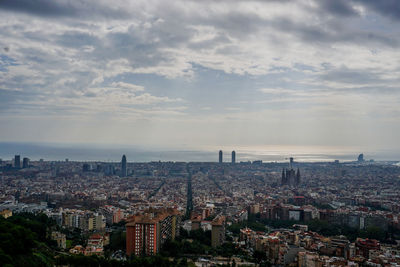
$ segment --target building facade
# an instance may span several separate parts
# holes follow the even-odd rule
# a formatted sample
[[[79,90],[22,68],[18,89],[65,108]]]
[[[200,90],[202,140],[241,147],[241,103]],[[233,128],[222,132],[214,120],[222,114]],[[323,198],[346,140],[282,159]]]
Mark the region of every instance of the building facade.
[[[220,216],[222,215],[218,216],[212,221],[212,234],[211,239],[212,247],[214,247],[214,248],[222,245],[225,241],[225,220],[226,222],[225,216]]]
[[[180,215],[176,209],[162,209],[161,210],[149,211],[142,215],[138,215],[133,217],[130,222],[126,224],[126,247],[127,255],[129,256],[133,254],[137,256],[146,255],[154,255],[158,253],[166,240],[173,240],[179,235]]]
[[[121,177],[126,177],[127,175],[127,160],[125,155],[122,156],[121,165]]]

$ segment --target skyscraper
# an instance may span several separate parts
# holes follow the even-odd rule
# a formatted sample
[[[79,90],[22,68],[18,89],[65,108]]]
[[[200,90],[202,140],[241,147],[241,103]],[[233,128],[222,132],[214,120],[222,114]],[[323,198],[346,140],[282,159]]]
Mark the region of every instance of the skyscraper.
[[[358,161],[359,163],[364,162],[364,155],[363,154],[359,154],[358,159]]]
[[[91,168],[90,164],[86,163],[84,163],[82,167],[82,171],[84,172],[88,172],[92,169]]]
[[[236,152],[234,151],[232,151],[232,157],[231,162],[234,164],[236,161]]]
[[[19,169],[20,167],[21,169],[21,164],[20,155],[15,155],[14,162],[14,167]]]
[[[25,158],[27,157],[23,158],[23,168],[28,168],[29,166],[29,158]]]
[[[126,177],[127,175],[127,163],[126,156],[124,155],[122,156],[121,165],[121,177]]]
[[[223,161],[223,153],[221,149],[219,152],[219,163],[222,163]]]

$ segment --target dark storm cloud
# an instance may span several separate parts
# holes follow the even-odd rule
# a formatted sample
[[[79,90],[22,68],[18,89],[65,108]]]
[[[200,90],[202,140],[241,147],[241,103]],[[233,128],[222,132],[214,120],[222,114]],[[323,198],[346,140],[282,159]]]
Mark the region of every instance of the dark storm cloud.
[[[0,0],[0,9],[36,15],[46,17],[73,17],[78,16],[82,18],[91,17],[96,17],[96,16],[108,18],[113,17],[118,18],[125,17],[129,17],[129,13],[123,9],[115,9],[100,4],[96,2],[92,3],[88,1],[76,0],[56,0],[58,1],[50,0]]]
[[[375,11],[380,14],[384,16],[388,16],[394,19],[399,20],[400,20],[400,1],[398,0],[355,0],[355,2],[362,4],[370,9]]]
[[[25,0],[3,0],[0,5],[0,9],[2,9],[14,11],[34,14],[44,16],[60,16],[72,15],[77,13],[75,8],[67,7],[64,3],[56,1],[40,0],[33,1]]]
[[[357,30],[348,27],[337,21],[329,21],[322,27],[319,25],[311,25],[298,23],[286,18],[281,18],[270,21],[268,24],[277,30],[282,32],[291,34],[308,43],[313,44],[353,43],[361,45],[380,44],[392,47],[397,47],[399,44],[399,39],[391,34]]]
[[[350,1],[346,0],[321,0],[316,3],[320,4],[320,8],[324,11],[331,14],[342,16],[348,16],[357,15],[357,13],[353,8],[351,5]]]
[[[396,20],[400,20],[400,1],[396,0],[320,0],[316,1],[322,11],[329,14],[343,16],[349,16],[358,15],[358,12],[353,8],[352,4],[360,4],[363,6],[384,16],[388,16]]]
[[[224,14],[219,16],[199,18],[198,22],[199,24],[208,25],[216,27],[222,29],[227,32],[233,37],[242,38],[249,35],[261,30],[268,21],[255,14],[245,12],[235,11],[228,14]]]

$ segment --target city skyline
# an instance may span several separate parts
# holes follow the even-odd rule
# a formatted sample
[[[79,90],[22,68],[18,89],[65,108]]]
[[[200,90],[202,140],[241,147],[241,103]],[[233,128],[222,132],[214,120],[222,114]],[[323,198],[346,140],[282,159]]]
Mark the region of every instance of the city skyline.
[[[308,266],[400,266],[400,0],[32,0],[0,0],[0,266],[106,266],[121,267],[154,266],[176,267],[203,266]]]
[[[68,144],[34,143],[8,143],[0,142],[0,159],[4,161],[14,160],[14,155],[21,155],[30,160],[36,161],[42,159],[46,161],[60,161],[69,160],[73,161],[104,162],[121,162],[121,156],[124,152],[132,162],[170,161],[193,162],[210,162],[219,161],[218,149],[222,150],[222,162],[232,163],[232,151],[234,155],[235,162],[244,162],[261,160],[265,162],[285,162],[292,157],[301,162],[332,162],[336,160],[346,162],[353,161],[357,161],[357,157],[361,152],[366,154],[366,160],[387,161],[399,162],[400,154],[390,150],[372,151],[362,151],[355,148],[348,149],[335,147],[283,147],[279,146],[271,147],[232,147],[186,148],[178,149],[140,146],[120,145],[99,145],[95,146],[88,144]]]
[[[399,150],[400,118],[399,61],[398,63],[400,11],[397,1],[236,1],[234,5],[227,1],[167,1],[114,1],[112,9],[106,1],[71,2],[66,0],[56,2],[43,0],[36,6],[24,0],[13,1],[7,0],[0,7],[0,125],[0,140],[4,142],[36,142],[122,144],[152,146],[168,145],[177,148],[196,146],[201,148],[216,147],[301,146],[358,147],[357,152],[392,149]]]

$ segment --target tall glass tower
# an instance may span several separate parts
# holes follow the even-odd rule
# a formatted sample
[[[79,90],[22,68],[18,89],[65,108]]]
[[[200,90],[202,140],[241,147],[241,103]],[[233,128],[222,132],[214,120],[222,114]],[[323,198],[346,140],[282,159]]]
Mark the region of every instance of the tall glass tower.
[[[14,166],[15,168],[20,169],[21,167],[21,162],[20,155],[15,155],[14,162]]]
[[[127,175],[127,163],[126,156],[124,155],[122,156],[121,167],[121,177],[126,177]]]

